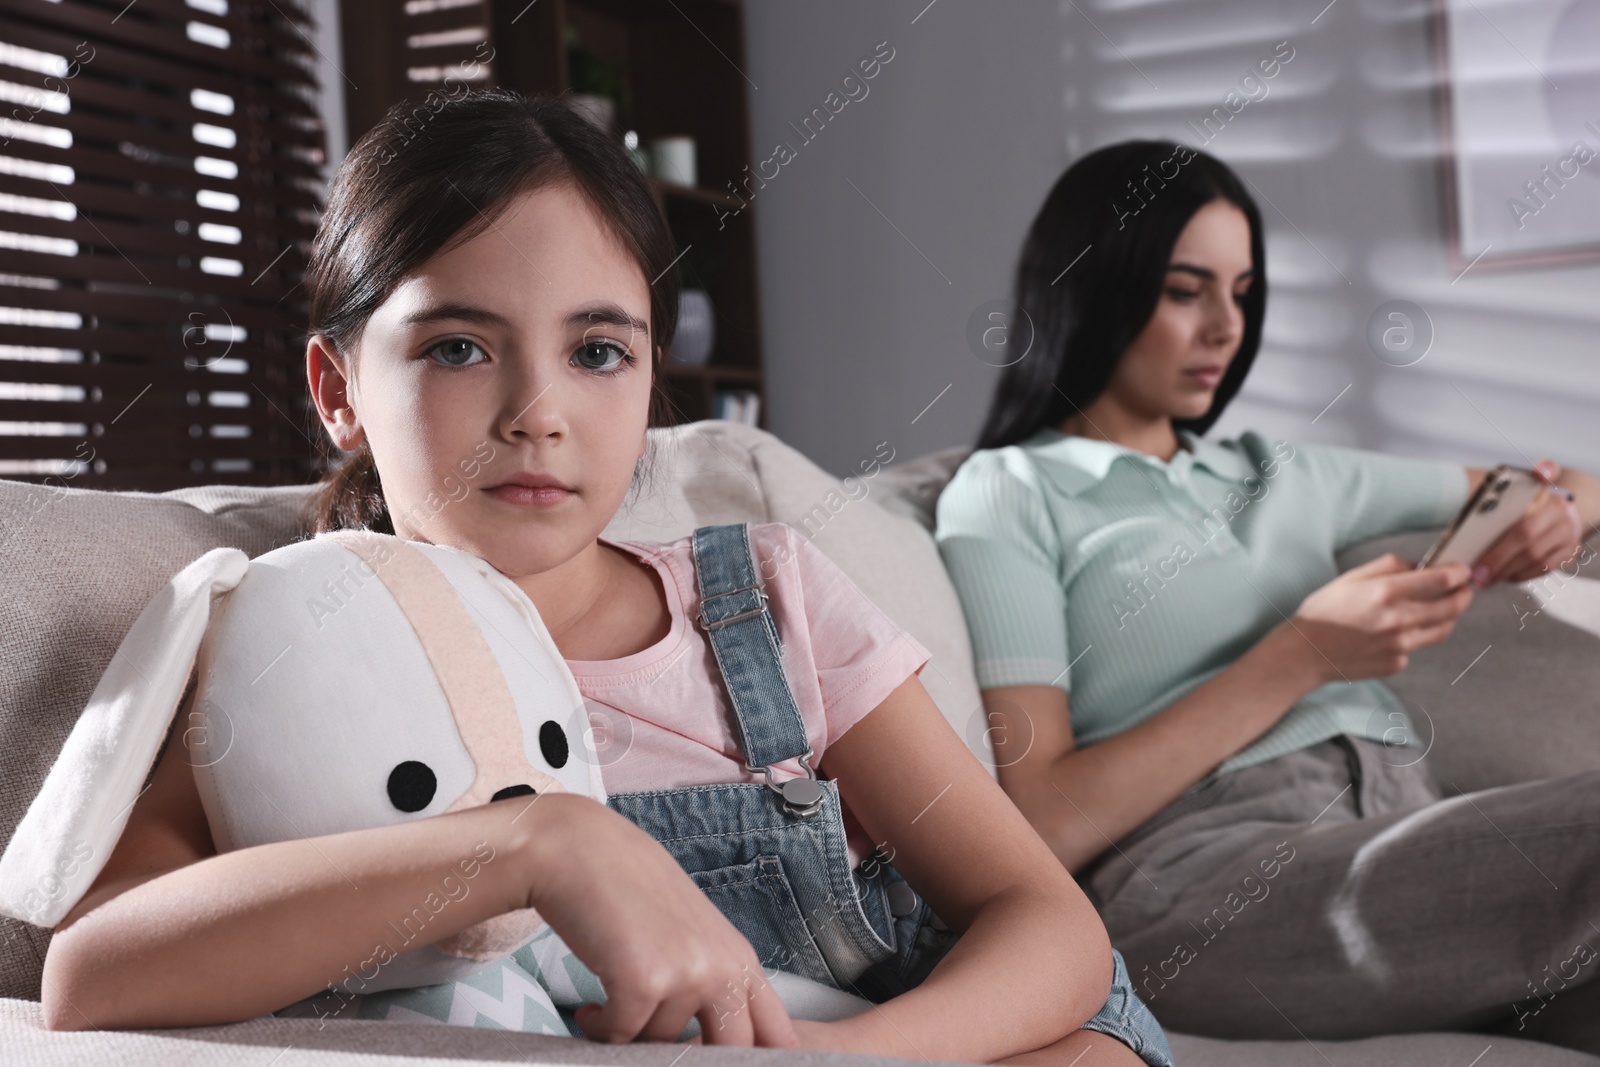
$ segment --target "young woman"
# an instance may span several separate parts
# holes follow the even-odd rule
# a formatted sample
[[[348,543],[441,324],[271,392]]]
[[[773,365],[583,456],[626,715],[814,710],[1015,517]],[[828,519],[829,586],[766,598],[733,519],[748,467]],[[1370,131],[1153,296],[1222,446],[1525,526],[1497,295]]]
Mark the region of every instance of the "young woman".
[[[1576,495],[1548,491],[1476,565],[1420,570],[1391,553],[1340,575],[1334,554],[1363,538],[1446,524],[1487,471],[1351,449],[1272,441],[1253,431],[1220,443],[1201,440],[1242,384],[1259,345],[1267,289],[1260,216],[1249,194],[1223,163],[1175,143],[1128,142],[1086,155],[1057,181],[1028,233],[1016,278],[1017,301],[1035,329],[1031,352],[1003,371],[981,439],[937,501],[937,536],[969,622],[1002,785],[1096,902],[1146,1001],[1168,1027],[1225,1037],[1341,1037],[1508,1022],[1513,1031],[1559,1039],[1558,1015],[1596,1011],[1598,984],[1527,1015],[1555,991],[1540,984],[1566,960],[1565,982],[1577,985],[1600,969],[1570,966],[1575,945],[1600,946],[1589,890],[1600,877],[1600,772],[1443,799],[1399,701],[1378,679],[1404,668],[1410,651],[1445,640],[1478,585],[1530,579],[1573,557],[1600,520],[1600,482],[1542,460],[1540,475]]]
[[[335,445],[353,455],[326,487],[318,527],[358,526],[464,550],[489,562],[529,594],[585,694],[633,724],[633,748],[604,767],[610,806],[556,793],[374,829],[215,854],[191,773],[169,745],[107,868],[57,931],[45,965],[44,1016],[52,1028],[194,1025],[249,1018],[310,996],[382,937],[387,916],[404,911],[473,840],[508,860],[483,865],[476,891],[427,926],[429,944],[506,911],[534,906],[604,985],[605,1002],[585,1004],[574,1020],[590,1038],[672,1040],[695,1018],[707,1043],[803,1047],[982,1062],[1041,1063],[1171,1063],[1164,1037],[1134,994],[1090,902],[941,716],[915,675],[927,651],[888,622],[822,554],[781,524],[708,528],[671,545],[636,544],[603,538],[647,451],[646,427],[664,399],[659,371],[676,313],[675,248],[645,182],[620,147],[557,101],[491,90],[444,102],[418,138],[389,120],[364,137],[340,166],[306,277],[312,311],[306,367],[319,414]],[[829,1024],[791,1020],[761,974],[771,966],[875,995],[876,1008]],[[763,854],[732,856],[747,834]],[[711,876],[717,903],[690,878]],[[829,904],[798,911],[787,896]],[[463,493],[461,471],[482,466]]]

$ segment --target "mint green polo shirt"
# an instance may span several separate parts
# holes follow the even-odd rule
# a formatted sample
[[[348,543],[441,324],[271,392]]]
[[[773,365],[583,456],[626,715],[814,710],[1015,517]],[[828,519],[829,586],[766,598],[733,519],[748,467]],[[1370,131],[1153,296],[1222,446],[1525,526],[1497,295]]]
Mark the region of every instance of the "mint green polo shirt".
[[[1209,442],[1179,430],[1180,448],[1168,463],[1120,444],[1045,429],[1018,445],[976,451],[962,464],[936,502],[936,540],[967,617],[979,686],[1055,685],[1068,692],[1075,743],[1083,747],[1115,735],[1167,707],[1223,669],[1295,611],[1307,595],[1337,576],[1336,553],[1372,536],[1447,525],[1467,498],[1467,472],[1462,465],[1332,446],[1273,442],[1251,430],[1232,440]],[[1211,772],[1224,774],[1347,733],[1390,743],[1423,743],[1395,694],[1378,679],[1338,679],[1307,692],[1268,732]]]

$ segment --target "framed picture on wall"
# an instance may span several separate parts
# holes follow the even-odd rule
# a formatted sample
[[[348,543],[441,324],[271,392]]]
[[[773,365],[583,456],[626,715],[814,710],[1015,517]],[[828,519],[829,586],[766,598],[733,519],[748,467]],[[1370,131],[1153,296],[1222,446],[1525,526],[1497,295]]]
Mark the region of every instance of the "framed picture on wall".
[[[1457,272],[1469,267],[1542,265],[1600,258],[1600,0],[1434,0],[1450,257]]]

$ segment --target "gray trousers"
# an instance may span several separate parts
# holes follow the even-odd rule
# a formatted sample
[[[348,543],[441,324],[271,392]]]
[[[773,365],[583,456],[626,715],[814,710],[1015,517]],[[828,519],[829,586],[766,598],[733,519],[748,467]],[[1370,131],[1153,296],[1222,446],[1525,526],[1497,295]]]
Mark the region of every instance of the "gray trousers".
[[[1488,1030],[1600,1051],[1600,861],[1600,770],[1443,798],[1442,792],[1416,750],[1345,736],[1201,783],[1118,842],[1078,876],[1125,959],[1137,991],[1165,1027],[1225,1039],[1350,1038],[1419,1030]]]

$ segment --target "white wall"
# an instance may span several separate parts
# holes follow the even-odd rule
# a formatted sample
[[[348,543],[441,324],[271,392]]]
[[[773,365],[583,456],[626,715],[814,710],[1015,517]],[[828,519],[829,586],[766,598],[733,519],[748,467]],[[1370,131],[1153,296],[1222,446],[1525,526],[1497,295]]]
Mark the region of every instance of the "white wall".
[[[1070,161],[1103,144],[1144,135],[1200,140],[1185,124],[1211,113],[1246,70],[1287,40],[1295,52],[1262,99],[1248,104],[1206,148],[1255,184],[1268,235],[1269,311],[1263,348],[1244,390],[1209,436],[1219,439],[1251,427],[1273,436],[1487,464],[1545,457],[1600,473],[1600,266],[1507,270],[1477,265],[1462,276],[1448,263],[1428,0],[1338,0],[1329,8],[1270,0],[952,0],[889,2],[749,0],[747,11],[754,144],[790,140],[798,155],[756,199],[771,428],[826,468],[843,475],[885,439],[905,458],[976,437],[996,372],[973,357],[965,338],[967,317],[980,302],[1006,295],[1022,235],[1049,186]],[[1436,335],[1427,357],[1404,368],[1379,361],[1365,342],[1366,323],[1380,305],[1400,298],[1425,309]],[[809,145],[789,129],[884,39],[896,49],[863,100],[848,104]],[[1515,20],[1514,4],[1501,3],[1494,14]]]

